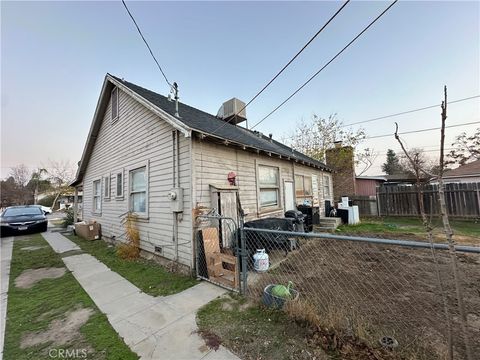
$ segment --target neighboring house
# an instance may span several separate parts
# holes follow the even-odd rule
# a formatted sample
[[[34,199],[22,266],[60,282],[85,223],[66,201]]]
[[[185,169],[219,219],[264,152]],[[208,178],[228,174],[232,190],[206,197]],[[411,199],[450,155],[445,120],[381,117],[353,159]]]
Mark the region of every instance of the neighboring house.
[[[190,269],[194,267],[194,228],[196,215],[214,209],[223,215],[237,218],[240,203],[248,221],[259,217],[282,216],[285,210],[295,208],[295,203],[312,202],[323,212],[325,200],[333,200],[331,171],[322,163],[306,156],[262,134],[236,125],[246,119],[243,112],[234,117],[228,116],[236,106],[236,112],[241,104],[236,99],[223,104],[220,118],[178,102],[178,116],[176,116],[176,103],[161,95],[107,74],[103,86],[73,186],[83,190],[83,219],[101,222],[103,236],[123,240],[124,230],[120,220],[130,211],[138,215],[137,224],[140,232],[142,249],[179,262]]]
[[[456,183],[454,182],[463,183],[480,182],[480,159],[467,164],[462,165],[455,169],[451,170],[445,172],[443,178],[445,183]]]
[[[377,187],[378,187],[385,183],[387,177],[383,176],[355,176],[355,195],[360,196],[376,196]]]
[[[74,199],[75,195],[73,191],[63,194],[58,197],[54,206],[52,210],[60,210],[67,209],[73,207],[74,203]],[[49,196],[54,197],[56,194],[50,191],[49,192],[45,192],[38,194],[37,198],[37,202]],[[77,192],[77,202],[79,209],[81,209],[82,201],[82,192]]]

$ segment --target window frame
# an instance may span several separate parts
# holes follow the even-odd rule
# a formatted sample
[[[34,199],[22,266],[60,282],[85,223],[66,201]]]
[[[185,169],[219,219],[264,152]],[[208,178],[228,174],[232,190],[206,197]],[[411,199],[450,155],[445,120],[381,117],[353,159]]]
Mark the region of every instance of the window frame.
[[[111,122],[112,124],[119,120],[119,91],[118,87],[115,86],[112,90],[111,93]],[[116,115],[114,118],[114,110],[113,112],[114,106],[114,98],[115,96],[116,106]]]
[[[294,176],[295,188],[295,203],[298,205],[303,203],[305,199],[309,199],[311,204],[313,205],[313,198],[314,200],[313,191],[313,184],[312,175],[299,174],[295,174]],[[305,189],[305,178],[309,178],[310,180],[310,194],[306,196]],[[301,178],[302,194],[298,194],[297,189],[298,183],[297,178]],[[300,198],[302,201],[299,202]]]
[[[92,213],[97,215],[101,215],[102,209],[102,178],[97,178],[92,181]],[[95,184],[98,183],[99,185],[99,192],[97,195],[96,191],[96,187]],[[99,198],[99,203],[100,205],[98,209],[96,207],[96,202],[97,204],[96,198]]]
[[[322,186],[323,190],[323,195],[324,199],[330,199],[331,197],[331,187],[330,189],[331,177],[328,175],[325,174],[324,173],[322,181],[323,180]],[[327,188],[327,194],[325,191]],[[326,180],[328,181],[325,181]]]
[[[120,200],[124,200],[125,174],[123,167],[122,169],[116,171],[115,174],[115,199]],[[121,192],[119,195],[118,190],[118,176],[121,175]]]
[[[272,210],[273,211],[281,208],[280,180],[281,176],[280,167],[272,165],[260,163],[261,164],[257,164],[257,183],[258,195],[257,195],[259,211],[264,211],[268,210],[268,211]],[[276,185],[270,184],[261,184],[260,178],[260,174],[261,168],[271,168],[276,170],[277,174],[277,181]],[[272,190],[276,191],[276,204],[268,205],[262,205],[261,200],[261,194],[263,190],[272,191]]]
[[[142,164],[132,167],[128,169],[128,183],[127,187],[128,191],[128,211],[142,219],[148,219],[149,215],[149,161],[147,161]],[[132,211],[132,188],[133,184],[132,177],[132,173],[145,167],[145,191],[137,191],[133,193],[145,192],[145,212],[136,212]]]
[[[108,174],[104,176],[103,177],[103,186],[102,190],[103,198],[106,200],[110,200],[111,196],[111,176],[112,175]]]

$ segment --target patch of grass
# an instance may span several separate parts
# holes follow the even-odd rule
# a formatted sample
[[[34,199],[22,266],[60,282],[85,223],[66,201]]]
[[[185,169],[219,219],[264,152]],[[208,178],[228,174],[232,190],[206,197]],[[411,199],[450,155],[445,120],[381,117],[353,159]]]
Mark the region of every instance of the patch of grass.
[[[342,225],[337,228],[337,232],[345,233],[368,234],[404,234],[425,235],[425,231],[420,218],[398,217],[384,217],[380,218],[364,218],[360,224],[354,225]],[[450,224],[455,234],[475,238],[480,238],[480,222],[477,220],[450,219]],[[443,226],[441,218],[437,217],[432,219],[433,233],[439,238],[443,233]]]
[[[139,259],[125,260],[118,256],[116,247],[109,245],[104,241],[100,240],[94,241],[88,241],[74,235],[69,235],[68,238],[74,242],[84,251],[94,256],[112,270],[116,272],[128,280],[144,292],[153,296],[163,296],[177,293],[197,284],[197,280],[191,277],[176,273],[169,272],[161,265],[153,261],[140,258]]]
[[[319,347],[312,347],[308,345],[306,339],[308,330],[298,325],[293,321],[282,311],[268,309],[254,304],[247,304],[245,299],[235,294],[231,294],[215,300],[201,308],[197,314],[197,323],[201,332],[209,335],[214,334],[219,338],[221,343],[243,359],[327,359],[330,357]]]
[[[71,273],[66,273],[63,277],[56,279],[45,279],[38,282],[32,287],[28,289],[22,289],[15,287],[15,278],[28,269],[46,267],[65,267],[60,256],[53,251],[40,234],[28,236],[23,240],[15,239],[14,244],[10,275],[4,355],[4,359],[44,359],[49,358],[48,350],[52,349],[79,350],[88,348],[91,352],[87,355],[87,359],[135,359],[139,358],[128,347],[109,324],[105,315],[101,313],[87,294],[78,283]],[[81,336],[67,344],[59,346],[54,346],[49,342],[24,349],[20,348],[21,339],[26,333],[45,331],[53,320],[64,318],[65,313],[79,308],[88,308],[93,309],[94,313],[80,329]],[[45,248],[32,251],[22,251],[21,248],[27,246],[46,246]]]

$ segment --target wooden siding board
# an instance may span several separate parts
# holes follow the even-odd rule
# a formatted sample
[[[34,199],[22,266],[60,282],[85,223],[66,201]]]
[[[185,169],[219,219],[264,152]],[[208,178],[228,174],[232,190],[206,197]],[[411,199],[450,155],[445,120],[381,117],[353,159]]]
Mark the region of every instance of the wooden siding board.
[[[283,180],[294,181],[294,170],[306,175],[317,174],[320,206],[321,211],[324,212],[323,175],[327,174],[331,178],[329,173],[314,168],[299,164],[293,165],[293,161],[250,152],[230,146],[215,144],[205,140],[192,139],[192,155],[195,192],[195,197],[192,201],[194,206],[198,206],[210,208],[210,184],[228,184],[227,175],[231,170],[237,174],[237,184],[239,188],[239,195],[243,208],[248,210],[247,220],[263,217],[278,216],[283,216],[284,198]],[[257,202],[257,164],[261,164],[278,167],[280,171],[280,180],[279,197],[281,201],[281,209],[276,209],[272,211],[259,210]],[[332,193],[328,200],[334,199]]]
[[[172,173],[172,133],[173,127],[164,121],[123,92],[119,90],[119,118],[113,125],[110,120],[111,103],[108,104],[95,145],[83,179],[84,188],[83,199],[83,215],[85,220],[94,220],[102,224],[102,233],[107,236],[114,236],[120,240],[124,240],[124,229],[120,222],[121,217],[128,209],[128,195],[129,169],[142,166],[149,161],[149,221],[138,221],[142,249],[153,252],[155,246],[162,246],[162,256],[173,259],[174,244],[172,240],[173,232],[173,215],[166,195],[173,186]],[[179,222],[178,230],[179,238],[179,261],[188,266],[193,266],[191,203],[191,170],[190,139],[180,135],[180,184],[184,189],[184,207],[183,220]],[[102,212],[100,216],[92,213],[92,184],[94,179],[104,176],[108,173],[112,173],[111,198],[108,202],[102,198]],[[115,199],[116,179],[115,174],[120,169],[124,169],[124,199]]]

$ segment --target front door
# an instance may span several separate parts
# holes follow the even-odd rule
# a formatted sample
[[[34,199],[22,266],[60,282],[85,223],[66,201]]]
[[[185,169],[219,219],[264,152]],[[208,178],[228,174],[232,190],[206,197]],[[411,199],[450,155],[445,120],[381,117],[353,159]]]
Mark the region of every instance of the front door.
[[[293,181],[286,181],[284,182],[285,200],[285,211],[291,210],[295,210],[296,209],[295,204],[294,185]]]

